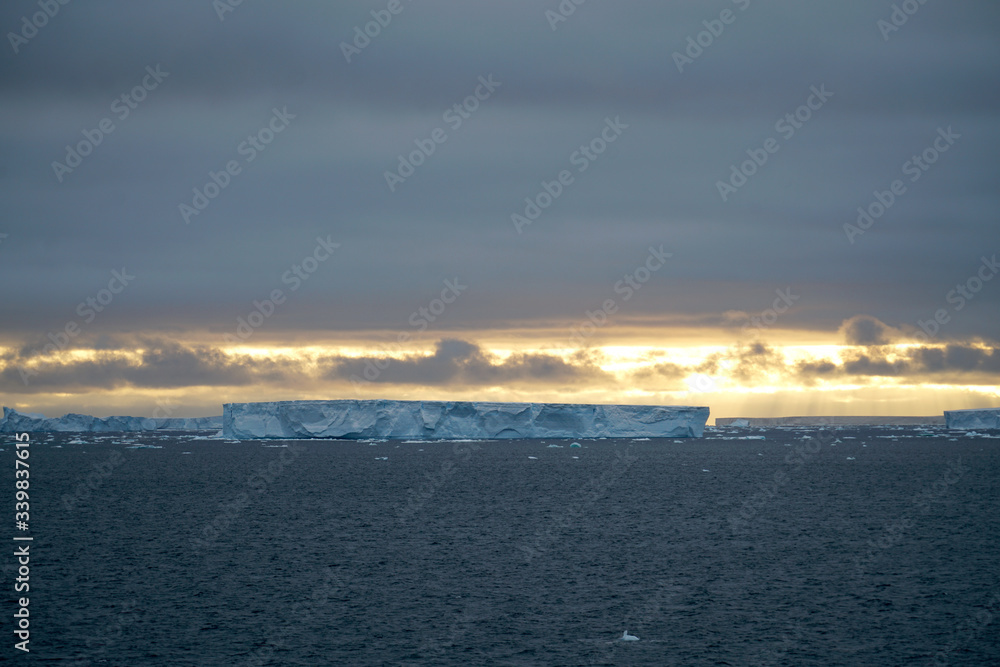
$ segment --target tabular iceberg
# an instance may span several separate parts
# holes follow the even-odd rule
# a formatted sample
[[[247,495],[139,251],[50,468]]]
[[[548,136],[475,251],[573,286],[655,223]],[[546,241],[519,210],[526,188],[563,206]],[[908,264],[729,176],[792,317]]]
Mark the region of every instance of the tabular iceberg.
[[[946,411],[944,413],[947,428],[952,429],[1000,429],[1000,407],[990,409],[973,409]]]
[[[234,439],[330,438],[355,439],[370,438],[457,439],[465,438],[502,439],[628,437],[701,437],[709,414],[709,407],[625,405],[368,400],[332,400],[328,401],[292,401],[224,404],[223,409],[223,436]]]
[[[46,418],[43,414],[31,413],[22,413],[7,407],[3,407],[3,417],[0,421],[0,433],[23,432],[98,432],[147,431],[168,429],[195,430],[220,429],[222,417],[186,418],[148,418],[124,416],[116,416],[101,418],[86,415],[71,413],[55,418]]]

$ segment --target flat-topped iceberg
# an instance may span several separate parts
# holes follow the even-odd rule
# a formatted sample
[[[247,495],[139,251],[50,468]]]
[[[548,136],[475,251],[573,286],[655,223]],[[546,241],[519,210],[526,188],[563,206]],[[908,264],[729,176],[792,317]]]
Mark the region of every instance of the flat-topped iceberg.
[[[944,413],[947,428],[952,429],[1000,429],[1000,408],[991,408],[987,409],[973,409],[946,411]]]
[[[222,417],[186,418],[150,418],[123,416],[115,416],[104,418],[72,413],[53,418],[46,418],[43,414],[31,413],[22,413],[7,407],[3,407],[3,417],[0,421],[0,433],[21,432],[106,432],[129,431],[148,431],[169,429],[188,430],[221,429]]]
[[[315,438],[502,439],[632,437],[701,437],[709,414],[709,407],[634,405],[562,404],[480,402],[368,400],[331,400],[327,401],[292,401],[224,404],[223,409],[223,436],[232,439],[272,439]]]

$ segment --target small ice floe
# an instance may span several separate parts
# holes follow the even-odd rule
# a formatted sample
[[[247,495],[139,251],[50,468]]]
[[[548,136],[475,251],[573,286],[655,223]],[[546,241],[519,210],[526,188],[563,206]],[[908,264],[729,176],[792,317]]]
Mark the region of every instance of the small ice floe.
[[[180,453],[183,455],[189,455],[193,453],[189,451],[185,451]]]
[[[528,456],[528,459],[535,460],[537,460],[537,457],[532,456]]]
[[[75,438],[67,442],[67,444],[85,444],[87,443],[83,440],[79,438]]]
[[[846,459],[851,461],[856,460],[855,457],[847,456]]]
[[[647,437],[643,437],[641,438],[633,438],[632,441],[635,442],[644,441],[648,441],[651,439]]]
[[[263,447],[268,448],[287,448],[289,444],[264,444]]]
[[[423,452],[425,450],[421,448],[422,449],[418,449],[419,452]]]
[[[710,472],[710,470],[706,469],[702,469],[703,472]]]
[[[750,436],[740,436],[734,439],[745,440],[766,440],[765,436],[761,435],[752,435]]]
[[[133,444],[124,448],[129,449],[162,449],[163,447],[158,445],[142,444]]]
[[[554,444],[550,444],[546,446],[548,447],[546,448],[562,448],[565,446],[561,445]]]
[[[375,457],[375,460],[387,461],[388,459],[389,458],[384,456],[382,457]]]
[[[578,442],[574,442],[569,446],[572,448],[578,448],[583,446]]]
[[[758,453],[758,456],[763,456],[763,455],[762,453]]]
[[[579,456],[572,456],[573,459],[579,459]]]
[[[63,446],[61,445],[55,445],[50,448],[63,448]]]
[[[627,630],[625,630],[620,638],[621,641],[638,641],[639,639],[637,636],[629,634]]]

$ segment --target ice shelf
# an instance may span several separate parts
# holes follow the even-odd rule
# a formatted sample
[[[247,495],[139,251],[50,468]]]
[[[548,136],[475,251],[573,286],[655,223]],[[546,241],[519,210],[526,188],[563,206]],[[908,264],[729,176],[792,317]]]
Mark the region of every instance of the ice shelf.
[[[332,438],[501,439],[632,437],[701,437],[709,414],[709,407],[637,405],[562,404],[479,402],[365,400],[331,400],[327,401],[292,401],[224,404],[223,409],[223,436],[236,439]]]
[[[123,416],[116,416],[101,418],[86,415],[71,413],[59,417],[49,418],[37,413],[22,413],[7,407],[3,407],[3,417],[0,421],[0,433],[21,432],[105,432],[128,431],[148,431],[169,429],[186,430],[220,429],[222,417],[186,418],[150,418]]]
[[[1000,429],[1000,408],[991,408],[987,409],[972,409],[945,411],[944,414],[947,428],[952,429]]]

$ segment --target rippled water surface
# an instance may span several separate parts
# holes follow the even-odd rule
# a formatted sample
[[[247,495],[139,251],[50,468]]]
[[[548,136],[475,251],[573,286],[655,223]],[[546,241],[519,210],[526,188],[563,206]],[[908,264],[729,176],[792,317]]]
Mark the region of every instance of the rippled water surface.
[[[839,428],[835,429],[709,429],[700,440],[585,440],[576,448],[567,440],[444,443],[303,441],[238,443],[196,438],[194,434],[39,434],[32,439],[32,653],[21,662],[111,665],[1000,665],[1000,439],[930,428]],[[13,489],[12,435],[3,439],[5,488]],[[6,580],[14,580],[13,558],[2,560]],[[639,642],[615,641],[627,629]]]

